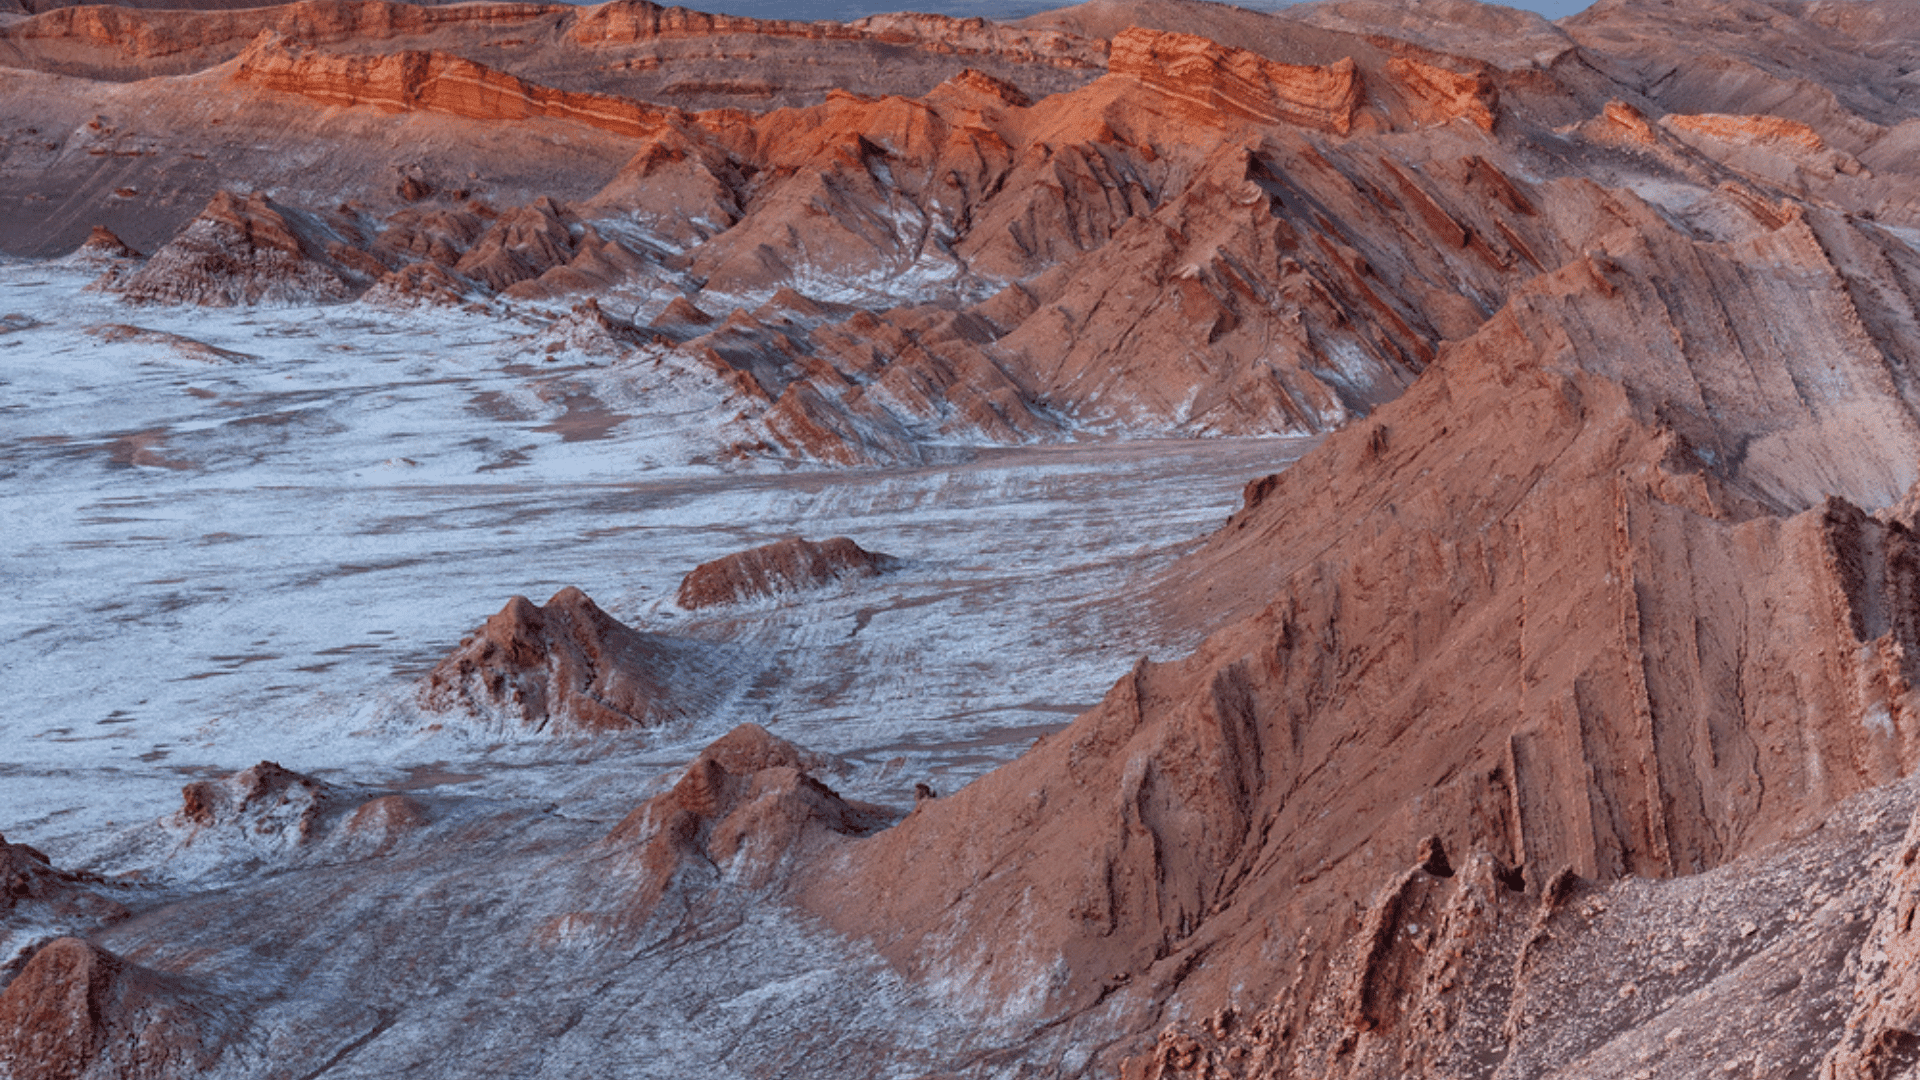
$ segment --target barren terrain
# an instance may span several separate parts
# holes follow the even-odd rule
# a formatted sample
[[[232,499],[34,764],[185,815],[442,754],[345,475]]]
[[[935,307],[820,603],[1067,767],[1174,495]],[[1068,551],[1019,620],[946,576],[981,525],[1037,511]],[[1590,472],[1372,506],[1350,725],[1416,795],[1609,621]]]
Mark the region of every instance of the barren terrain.
[[[266,8],[16,5],[0,14],[0,455],[7,656],[0,660],[0,1074],[23,1078],[506,1076],[1442,1077],[1905,1077],[1920,1063],[1920,794],[1920,172],[1920,7],[1911,0],[1606,1],[1561,22],[1464,0],[1328,0],[1271,13],[1179,0],[1112,0],[996,21],[927,14],[799,23],[652,6],[306,0]]]

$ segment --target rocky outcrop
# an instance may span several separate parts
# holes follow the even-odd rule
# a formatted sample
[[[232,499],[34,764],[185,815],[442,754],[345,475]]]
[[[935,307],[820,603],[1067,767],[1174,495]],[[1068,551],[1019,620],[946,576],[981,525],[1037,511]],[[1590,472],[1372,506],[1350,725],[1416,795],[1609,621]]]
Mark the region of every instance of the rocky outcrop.
[[[1136,78],[1173,98],[1192,105],[1191,120],[1212,126],[1225,116],[1293,125],[1346,135],[1362,98],[1361,82],[1355,64],[1349,59],[1322,68],[1277,63],[1249,51],[1225,47],[1202,37],[1132,28],[1113,38],[1108,67],[1111,74]]]
[[[1493,131],[1498,107],[1498,91],[1491,77],[1485,71],[1466,73],[1454,71],[1396,55],[1388,60],[1387,69],[1396,89],[1406,96],[1416,121],[1424,126],[1464,118],[1484,131]]]
[[[132,303],[189,304],[218,307],[255,304],[288,305],[346,301],[358,291],[325,251],[325,227],[312,217],[277,204],[260,192],[243,197],[222,190],[200,215],[138,270],[108,285]]]
[[[377,307],[398,308],[453,306],[466,302],[472,289],[472,285],[435,263],[413,263],[384,275],[360,298],[360,302]]]
[[[989,1001],[1023,992],[1035,1018],[1077,1014],[1125,982],[1201,1015],[1237,986],[1275,993],[1297,976],[1300,1007],[1346,993],[1331,957],[1350,932],[1346,914],[1381,894],[1425,838],[1437,835],[1447,851],[1485,852],[1539,889],[1566,868],[1588,880],[1691,875],[1738,859],[1920,764],[1920,714],[1909,657],[1920,656],[1916,538],[1857,509],[1890,501],[1910,485],[1920,452],[1920,397],[1883,397],[1910,314],[1858,308],[1837,326],[1759,315],[1788,307],[1810,276],[1848,294],[1834,267],[1857,264],[1869,235],[1837,217],[1811,214],[1756,238],[1768,257],[1731,274],[1734,250],[1695,240],[1649,208],[1612,202],[1630,226],[1615,247],[1541,276],[1366,423],[1349,426],[1267,486],[1170,583],[1162,617],[1223,625],[1194,656],[1169,665],[1142,663],[1094,710],[1008,766],[847,852],[839,882],[821,885],[810,902],[825,915],[858,893],[871,915],[838,924],[871,937],[903,968]],[[1712,348],[1699,335],[1705,309],[1757,313],[1773,337]],[[1773,394],[1817,355],[1832,396],[1816,409]],[[1311,960],[1300,974],[1255,957],[1277,924]],[[1020,925],[1020,938],[983,959],[967,927]],[[1696,267],[1698,290],[1662,291],[1657,266]],[[903,875],[904,861],[929,848],[947,853],[943,872]],[[1397,1049],[1390,1064],[1351,1075],[1407,1075]]]
[[[447,269],[453,268],[488,227],[476,214],[464,208],[440,206],[405,207],[387,217],[374,242],[374,251],[397,259],[419,259]]]
[[[698,566],[683,579],[675,598],[680,607],[691,610],[755,600],[773,596],[819,588],[849,577],[873,577],[897,564],[893,557],[868,551],[846,536],[815,542],[795,537],[725,556]]]
[[[428,710],[462,713],[507,727],[556,734],[600,734],[661,727],[695,715],[725,699],[742,675],[728,664],[724,646],[673,639],[634,630],[611,618],[576,587],[560,590],[543,607],[517,596],[435,667],[423,683],[420,699]]]
[[[380,41],[432,33],[500,29],[524,32],[528,24],[568,9],[534,3],[488,3],[449,5],[421,5],[383,0],[306,0],[294,3],[227,10],[144,9],[134,5],[85,5],[56,7],[0,31],[0,48],[14,52],[14,59],[29,67],[46,61],[35,49],[56,41],[64,44],[66,65],[98,77],[172,74],[214,65],[231,59],[265,34],[321,44],[346,41]]]
[[[1098,69],[1104,65],[1104,43],[1054,31],[1036,30],[980,19],[909,13],[874,15],[844,24],[821,21],[766,20],[661,6],[639,0],[619,0],[592,8],[579,19],[570,33],[573,40],[591,47],[628,45],[668,38],[700,38],[736,36],[801,39],[811,41],[865,41],[941,55],[990,56],[1020,63],[1041,63],[1068,68]]]
[[[542,198],[529,205],[512,209],[500,215],[475,242],[452,269],[497,291],[533,279],[568,262],[574,255],[575,243],[568,225],[561,217],[561,208],[550,199]]]
[[[125,243],[108,228],[96,225],[74,254],[79,257],[96,260],[107,260],[138,259],[143,257],[140,253]]]
[[[1778,181],[1790,181],[1796,167],[1822,180],[1832,180],[1839,175],[1868,178],[1871,172],[1853,155],[1830,148],[1816,131],[1805,124],[1779,117],[1717,114],[1676,114],[1663,117],[1660,124],[1682,140],[1712,157],[1747,172]]]
[[[535,338],[539,351],[549,357],[564,353],[602,359],[619,358],[630,354],[638,347],[648,343],[649,339],[639,328],[602,310],[597,301],[588,299],[572,306],[571,310]]]
[[[295,847],[316,839],[317,825],[335,799],[335,794],[322,782],[267,760],[224,778],[192,782],[182,789],[183,806],[166,824],[185,833],[184,843],[208,842],[223,837],[243,837],[249,842],[281,847]]]
[[[368,106],[392,111],[437,113],[485,121],[522,120],[536,117],[566,120],[626,136],[644,136],[679,119],[679,111],[603,94],[572,93],[534,84],[458,56],[439,52],[407,52],[371,57],[308,52],[268,35],[239,58],[229,77],[238,84],[300,95],[329,106]]]
[[[218,1058],[217,1042],[237,1025],[213,1002],[160,973],[140,967],[80,938],[62,937],[40,948],[22,971],[0,993],[0,1072],[16,1080],[179,1080],[202,1074]]]
[[[893,817],[881,808],[846,801],[815,777],[830,761],[775,736],[757,724],[743,724],[702,751],[672,787],[633,811],[610,832],[601,846],[634,859],[641,877],[622,914],[633,922],[645,922],[669,896],[685,903],[721,883],[748,890],[787,885],[792,869],[839,838],[868,835]]]

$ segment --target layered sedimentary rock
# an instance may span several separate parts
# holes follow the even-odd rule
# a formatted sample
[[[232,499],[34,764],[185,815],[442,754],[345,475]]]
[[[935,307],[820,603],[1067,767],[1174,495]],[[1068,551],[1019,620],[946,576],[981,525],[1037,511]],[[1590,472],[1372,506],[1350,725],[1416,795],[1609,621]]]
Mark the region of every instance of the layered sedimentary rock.
[[[348,272],[331,258],[326,249],[326,227],[309,215],[281,207],[259,192],[243,197],[222,190],[193,222],[134,273],[102,283],[134,303],[192,303],[210,306],[245,304],[287,305],[346,300],[355,294]]]
[[[1348,910],[1369,905],[1430,834],[1540,894],[1564,872],[1595,880],[1701,873],[1787,836],[1843,799],[1897,779],[1915,767],[1916,543],[1906,524],[1865,514],[1906,491],[1920,456],[1917,398],[1900,370],[1916,322],[1911,307],[1878,305],[1856,276],[1869,263],[1908,283],[1919,263],[1873,226],[1813,209],[1755,223],[1735,242],[1699,240],[1632,196],[1562,188],[1561,196],[1600,199],[1601,247],[1523,287],[1475,334],[1448,347],[1413,388],[1282,475],[1249,486],[1247,505],[1170,583],[1169,618],[1234,619],[1185,661],[1137,667],[1097,709],[1011,765],[848,853],[848,882],[819,888],[823,913],[847,892],[878,897],[871,934],[908,969],[995,995],[1043,985],[1049,1013],[1085,1010],[1123,984],[1179,999],[1188,1014],[1222,1004],[1235,986],[1286,997],[1284,1047],[1305,1075],[1402,1075],[1417,1067],[1411,998],[1385,1014],[1362,999],[1345,1022],[1315,1029],[1305,1019],[1342,990]],[[961,928],[993,920],[1022,926],[1020,941],[983,962]],[[945,873],[901,875],[909,851],[948,851]],[[1277,923],[1303,958],[1298,969],[1272,961],[1264,944]],[[1821,318],[1797,305],[1818,280]],[[1411,894],[1393,904],[1448,905]]]
[[[560,802],[473,834],[510,837],[537,896],[493,880],[492,901],[466,902],[475,855],[404,843],[441,809],[397,793],[362,805],[324,851],[248,897],[165,908],[121,932],[186,970],[259,974],[262,962],[180,944],[270,926],[275,947],[338,980],[322,909],[281,903],[315,880],[348,897],[387,865],[432,879],[436,966],[369,977],[368,1014],[320,1023],[321,1004],[280,1004],[287,1057],[321,1066],[373,1045],[398,1072],[454,1024],[524,1025],[485,1051],[496,1072],[578,1069],[578,1030],[629,1048],[628,964],[676,964],[791,911],[841,934],[785,986],[855,970],[868,988],[815,1038],[858,1049],[757,1071],[880,1075],[925,1068],[1142,1077],[1894,1076],[1914,1066],[1912,769],[1920,762],[1920,382],[1920,284],[1910,3],[1662,5],[1610,0],[1561,25],[1456,0],[1390,5],[1348,0],[1274,18],[1174,4],[1105,4],[1010,29],[901,16],[852,28],[750,23],[624,4],[576,13],[486,6],[443,16],[493,43],[430,42],[419,14],[351,46],[291,33],[191,88],[362,134],[561,139],[588,164],[484,190],[475,157],[379,163],[329,215],[230,196],[153,261],[192,286],[148,298],[248,300],[316,268],[381,304],[423,294],[521,314],[535,354],[606,353],[598,378],[644,382],[670,363],[726,388],[731,454],[856,464],[1073,435],[1333,433],[1295,469],[1249,482],[1241,511],[1140,599],[1139,623],[1201,646],[1189,657],[1137,664],[1095,708],[997,772],[889,820],[823,786],[821,761],[753,726],[598,819]],[[516,730],[683,733],[754,697],[723,649],[623,628],[572,589],[540,608],[518,597],[428,678],[426,705]],[[540,30],[649,77],[668,42],[876,43],[980,64],[933,80],[799,94],[710,69],[661,101],[503,39]],[[680,606],[737,600],[876,562],[797,544],[735,556],[688,579]],[[295,784],[273,814],[231,784],[189,799],[231,830],[317,836]],[[858,1024],[910,998],[967,1026],[932,1065]],[[61,114],[60,126],[107,167],[161,156],[135,127]],[[75,31],[68,64],[219,51]],[[541,988],[498,1005],[499,978],[460,974],[471,938],[499,946],[483,961]],[[379,947],[424,930],[382,898],[358,907]],[[24,160],[66,145],[24,129],[8,136]],[[728,1009],[753,1010],[775,988],[728,986]],[[759,94],[766,111],[696,109]],[[577,291],[622,299],[560,313]],[[1698,63],[1676,64],[1674,41],[1702,41]],[[564,996],[586,984],[616,1017]]]
[[[8,66],[122,80],[197,71],[233,60],[266,34],[314,46],[428,51],[447,46],[467,60],[491,65],[503,57],[541,81],[588,93],[618,91],[689,107],[798,105],[818,102],[831,88],[918,94],[965,66],[987,66],[1003,77],[1015,74],[1049,93],[1081,84],[1104,68],[1106,42],[1074,35],[938,16],[882,16],[849,24],[740,18],[621,0],[588,8],[536,3],[493,3],[429,6],[373,0],[307,0],[299,3],[232,10],[153,11],[134,6],[61,6],[0,29],[0,61]],[[715,58],[751,61],[749,74]]]
[[[664,726],[713,707],[730,693],[741,675],[729,665],[723,646],[673,639],[634,630],[613,619],[577,588],[566,588],[541,606],[517,596],[435,667],[421,686],[421,700],[430,710],[462,712],[514,728],[582,734]]]
[[[796,537],[725,556],[696,567],[682,581],[675,599],[682,608],[695,609],[760,599],[781,594],[819,588],[848,577],[872,577],[884,572],[898,562],[893,557],[868,551],[846,536],[815,542]]]
[[[375,57],[306,54],[268,36],[239,57],[230,77],[237,83],[301,95],[331,106],[363,106],[398,111],[425,111],[479,120],[522,120],[537,117],[566,120],[622,135],[640,137],[673,120],[677,112],[607,95],[572,93],[533,84],[457,56],[436,52],[406,52]]]
[[[1350,130],[1360,99],[1360,80],[1352,60],[1322,68],[1277,64],[1245,50],[1228,49],[1200,36],[1155,32],[1135,28],[1113,38],[1108,70],[1113,74],[1137,78],[1176,99],[1190,100],[1195,110],[1193,119],[1210,125],[1227,116],[1302,126],[1344,135]]]

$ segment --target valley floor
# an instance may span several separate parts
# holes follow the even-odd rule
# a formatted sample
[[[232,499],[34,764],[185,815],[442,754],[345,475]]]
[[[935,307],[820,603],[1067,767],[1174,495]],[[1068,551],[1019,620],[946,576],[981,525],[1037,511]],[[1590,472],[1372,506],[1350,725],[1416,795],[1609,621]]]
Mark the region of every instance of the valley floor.
[[[62,264],[14,263],[0,272],[0,515],[8,520],[0,633],[15,644],[1,664],[0,740],[8,747],[0,809],[10,839],[42,845],[62,864],[119,872],[143,867],[99,864],[120,836],[178,807],[180,784],[268,759],[330,780],[399,788],[454,775],[495,797],[543,802],[618,775],[615,818],[631,806],[631,787],[678,767],[735,723],[755,720],[796,743],[846,758],[843,791],[887,804],[910,804],[916,781],[951,792],[1090,706],[1139,655],[1177,656],[1193,638],[1143,619],[1134,589],[1237,506],[1243,483],[1297,458],[1311,440],[1101,441],[1021,448],[956,448],[944,466],[834,471],[700,460],[728,416],[695,375],[532,360],[531,329],[485,315],[392,313],[360,306],[222,311],[129,308],[84,288],[88,273]],[[644,629],[715,642],[754,676],[727,709],[679,729],[594,743],[557,742],[418,713],[415,680],[513,593],[541,600],[567,584],[582,587],[617,618]],[[713,557],[791,535],[846,535],[906,562],[891,575],[793,599],[688,613],[671,602],[681,575]]]

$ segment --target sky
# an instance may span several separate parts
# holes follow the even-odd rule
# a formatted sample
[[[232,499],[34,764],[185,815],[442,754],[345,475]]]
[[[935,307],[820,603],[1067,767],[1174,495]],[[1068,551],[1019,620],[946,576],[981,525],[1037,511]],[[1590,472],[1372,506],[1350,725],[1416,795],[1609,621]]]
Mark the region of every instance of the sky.
[[[744,16],[802,20],[834,19],[842,21],[882,12],[906,10],[961,16],[980,16],[999,19],[1015,19],[1063,5],[1063,0],[797,0],[672,0],[690,8]],[[1536,11],[1553,20],[1579,12],[1589,5],[1592,0],[1506,0],[1506,6]],[[1284,6],[1283,0],[1247,0],[1241,5],[1261,9]]]

